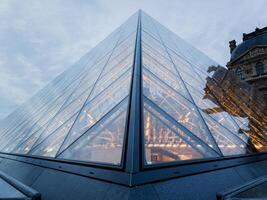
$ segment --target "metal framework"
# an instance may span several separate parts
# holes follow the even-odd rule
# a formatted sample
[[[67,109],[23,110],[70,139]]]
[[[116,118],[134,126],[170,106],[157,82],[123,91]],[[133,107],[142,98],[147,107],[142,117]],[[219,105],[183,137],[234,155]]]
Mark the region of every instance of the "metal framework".
[[[64,141],[58,149],[56,159],[35,155],[25,155],[17,153],[9,153],[1,152],[0,157],[27,163],[33,165],[62,171],[101,180],[132,187],[138,185],[200,173],[236,166],[267,159],[267,153],[261,153],[246,155],[234,155],[228,156],[223,154],[219,147],[211,145],[205,142],[182,124],[175,119],[163,109],[149,98],[143,94],[143,71],[144,69],[159,82],[169,88],[173,93],[177,92],[147,68],[143,62],[142,33],[145,33],[142,27],[142,11],[138,11],[138,18],[137,22],[133,62],[129,95],[125,97],[115,106],[108,112],[101,117],[99,121],[103,119],[108,118],[113,114],[113,111],[119,108],[128,97],[128,103],[125,130],[121,160],[120,165],[95,162],[79,161],[59,157],[67,150],[60,151],[67,137],[64,138]],[[215,157],[200,159],[155,163],[148,165],[145,161],[146,152],[145,148],[144,113],[144,102],[150,106],[178,128],[185,133],[185,136],[180,136],[181,140],[186,141],[193,149],[202,153],[188,138],[189,137],[199,145],[210,152]],[[116,41],[110,53],[104,54],[108,57],[91,90],[78,113],[71,127],[72,128],[86,106],[87,102],[101,78],[119,43],[122,43],[121,38],[124,33],[120,30]],[[172,66],[179,77],[182,80],[182,76],[176,66],[175,62],[171,57],[172,50],[168,48],[155,23],[153,27],[156,31],[155,35],[150,37],[158,37],[166,52]],[[200,120],[205,120],[196,105],[194,99],[187,88],[187,83],[181,81],[182,85],[189,94],[189,98],[194,104],[194,108],[201,117]],[[70,96],[75,93],[75,89],[86,79],[85,75],[75,86]],[[81,74],[78,73],[76,77],[65,87],[70,87]],[[172,126],[165,126],[177,135],[180,135]],[[216,140],[210,133],[212,142],[216,144]],[[65,101],[57,113],[64,109]],[[86,135],[88,131],[84,131],[79,137]],[[204,129],[209,130],[209,128],[204,122]],[[124,77],[128,70],[119,76]],[[17,124],[13,130],[22,124]],[[88,63],[89,59],[83,62]],[[189,61],[187,64],[192,65]],[[167,74],[168,69],[165,68]]]
[[[140,149],[141,143],[141,136],[143,124],[142,96],[142,72],[141,74],[142,67],[141,34],[141,11],[139,11],[138,18],[135,50],[134,59],[134,63],[132,81],[130,96],[130,104],[128,114],[128,130],[126,135],[128,135],[127,140],[127,150],[126,157],[127,155],[125,167],[126,171],[132,174],[140,171],[140,161],[142,157]]]

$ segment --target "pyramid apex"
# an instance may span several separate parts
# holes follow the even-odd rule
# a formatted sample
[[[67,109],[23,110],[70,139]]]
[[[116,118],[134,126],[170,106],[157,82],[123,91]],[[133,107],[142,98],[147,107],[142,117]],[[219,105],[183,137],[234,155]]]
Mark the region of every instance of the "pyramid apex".
[[[137,13],[138,12],[140,14],[144,11],[142,9],[138,9]]]

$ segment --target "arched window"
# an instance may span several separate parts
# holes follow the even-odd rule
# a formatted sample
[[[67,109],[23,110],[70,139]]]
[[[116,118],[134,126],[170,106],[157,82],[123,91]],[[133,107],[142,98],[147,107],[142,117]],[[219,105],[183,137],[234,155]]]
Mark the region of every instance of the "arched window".
[[[262,62],[258,62],[258,64],[257,62],[255,67],[256,73],[257,77],[258,76],[263,74],[264,72],[264,66]]]
[[[241,68],[239,67],[238,67],[235,72],[236,76],[240,78],[242,81],[244,78],[244,76]]]

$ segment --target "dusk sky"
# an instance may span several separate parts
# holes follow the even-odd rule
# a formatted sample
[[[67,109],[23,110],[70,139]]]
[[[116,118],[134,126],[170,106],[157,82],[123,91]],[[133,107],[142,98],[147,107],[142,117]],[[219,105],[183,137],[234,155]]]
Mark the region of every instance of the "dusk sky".
[[[251,6],[252,1],[246,0],[226,0],[222,1],[206,0],[199,1],[195,0],[137,0],[95,0],[48,0],[44,1],[28,0],[0,0],[0,104],[0,120],[33,95],[46,84],[70,66],[127,19],[131,15],[139,9],[141,9],[197,48],[222,65],[226,64],[230,56],[228,44],[229,40],[236,39],[238,44],[241,40],[243,32],[251,32],[257,27],[261,28],[267,25],[266,0],[253,1],[253,6]]]

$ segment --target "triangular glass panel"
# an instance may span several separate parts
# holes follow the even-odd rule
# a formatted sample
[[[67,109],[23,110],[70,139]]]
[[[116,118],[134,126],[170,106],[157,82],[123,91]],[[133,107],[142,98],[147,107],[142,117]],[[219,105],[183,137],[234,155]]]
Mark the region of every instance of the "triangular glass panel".
[[[97,96],[86,104],[83,108],[78,117],[65,141],[60,150],[61,151],[63,150],[83,133],[93,125],[103,116],[108,112],[116,105],[128,96],[130,87],[131,75],[131,69],[130,69],[121,76],[121,77],[114,82]]]
[[[64,139],[68,133],[78,113],[76,113],[64,124],[48,136],[32,149],[29,154],[32,155],[44,156],[49,157],[55,157],[56,154],[64,140]]]
[[[239,131],[239,133],[250,139],[254,145],[256,149],[257,149],[260,151],[265,151],[265,148],[263,147],[267,146],[267,142],[266,138],[262,135],[260,130],[259,130],[251,124],[249,119],[248,118],[244,118],[236,116],[233,117],[233,118],[236,123],[237,123],[240,128]]]
[[[143,91],[144,95],[165,111],[169,115],[174,119],[185,127],[191,132],[204,141],[209,145],[216,149],[217,147],[205,124],[197,110],[197,107],[190,102],[170,87],[169,87],[164,83],[162,82],[156,77],[147,71],[143,70]]]
[[[101,163],[108,163],[116,165],[120,165],[122,158],[122,151],[124,143],[124,135],[126,122],[127,106],[128,99],[126,98],[125,100],[114,107],[111,111],[95,124],[86,132],[82,135],[75,141],[65,150],[59,155],[59,158],[70,160],[74,160],[87,161]]]
[[[136,34],[137,30],[138,18],[138,13],[136,13],[132,15],[125,23],[121,25],[121,30],[123,30],[121,34],[120,33],[120,37],[119,44],[131,35],[134,34]]]
[[[173,65],[171,61],[168,53],[163,45],[157,41],[153,40],[153,38],[149,35],[147,33],[147,38],[143,39],[142,46],[142,52],[146,54],[150,57],[151,57],[159,63],[163,64],[167,68],[168,68],[172,71],[174,70]],[[153,43],[150,42],[153,41]]]
[[[63,107],[63,108],[70,104],[70,103],[83,93],[87,93],[89,95],[90,90],[91,92],[90,88],[92,88],[94,83],[95,83],[101,72],[106,64],[111,53],[110,53],[107,55],[98,62],[96,63],[86,71],[82,77],[78,86],[64,104]]]
[[[192,86],[196,88],[198,88],[198,85],[202,85],[200,86],[203,87],[205,83],[203,81],[199,76],[200,75],[196,73],[189,62],[180,57],[172,52],[170,52],[170,56],[171,56],[173,63],[174,61],[175,66],[179,72],[182,77],[183,80],[188,83],[191,83]],[[193,84],[192,81],[195,81],[196,83],[197,84]]]
[[[126,50],[122,52],[115,57],[113,57],[113,52],[111,52],[110,57],[107,56],[100,62],[90,70],[90,75],[87,75],[78,87],[78,91],[79,90],[83,89],[83,85],[87,85],[87,86],[92,84],[96,81],[95,85],[89,88],[85,91],[86,95],[81,95],[82,99],[79,98],[72,102],[67,108],[63,108],[64,110],[59,112],[57,116],[53,119],[46,130],[37,141],[34,146],[34,147],[40,144],[40,142],[50,134],[57,128],[66,121],[73,112],[81,109],[85,102],[88,97],[87,102],[89,101],[111,84],[111,82],[117,79],[129,69],[132,65],[133,57],[133,44],[131,43],[130,44],[132,47],[126,49],[130,49],[129,54]],[[128,46],[129,45],[129,41],[133,42],[134,40],[132,35],[128,42]],[[108,67],[107,75],[102,78],[101,76],[106,73],[105,72]],[[124,49],[126,45],[123,43],[121,45]],[[123,59],[122,61],[117,57],[122,57]],[[125,50],[118,47],[115,49]],[[127,54],[125,59],[123,53]],[[95,77],[91,76],[95,74]],[[100,77],[97,79],[98,75]],[[70,99],[72,99],[72,95],[71,97]],[[94,92],[97,91],[98,93]]]
[[[52,109],[52,113],[51,111],[50,113],[48,109],[47,117],[42,116],[44,117],[42,118],[36,123],[31,131],[28,131],[30,132],[26,135],[29,135],[35,132],[35,130],[40,130],[38,129],[42,128],[46,127],[44,128],[48,127],[44,125],[46,124],[50,121],[49,120],[53,119],[53,118],[60,108],[61,105],[62,107],[62,104],[58,105],[55,106],[57,106],[57,110],[56,111],[53,107]]]
[[[222,109],[220,105],[217,101],[211,94],[207,94],[204,90],[197,90],[191,86],[192,85],[187,84],[187,87],[194,100],[196,104],[202,111],[206,113],[216,121],[245,141],[247,141],[249,137],[245,134],[241,134],[240,129],[240,128],[230,115]]]
[[[5,137],[5,142],[4,140],[1,144],[1,148],[0,150],[4,152],[8,152],[11,151],[10,145],[13,140],[14,142],[14,137],[20,137],[20,133],[22,133],[26,131],[26,132],[30,130],[32,126],[29,121],[25,126],[21,126],[17,128],[17,129],[13,131],[15,132],[8,133]]]
[[[151,35],[145,31],[142,31],[142,47],[143,49],[145,45],[146,47],[147,45],[148,49],[154,49],[157,53],[166,58],[169,58],[169,56],[168,52],[167,52],[165,47],[163,45],[160,40],[158,40]],[[152,54],[154,53],[152,52],[151,52]]]
[[[248,154],[256,150],[254,146],[249,142],[247,140],[247,143],[225,128],[205,113],[201,112],[206,122],[222,153],[226,156],[231,155]]]
[[[220,156],[216,152],[207,145],[203,143],[198,139],[188,132],[187,133],[182,130],[175,125],[170,121],[164,117],[161,113],[154,110],[152,106],[145,103],[144,110],[144,126],[145,148],[145,152],[146,164],[152,164],[162,162],[170,162],[175,161],[196,159],[200,159]]]
[[[72,88],[72,90],[68,90],[63,93],[62,94],[62,95],[55,100],[51,105],[49,104],[45,110],[44,108],[44,111],[41,117],[38,121],[35,126],[40,127],[47,123],[51,118],[53,118],[60,109],[66,100],[69,96],[71,94],[74,88]]]
[[[160,41],[159,35],[157,34],[157,30],[156,30],[154,25],[153,23],[146,14],[142,12],[141,14],[142,22],[142,30],[148,33],[154,37],[156,39]]]
[[[158,78],[170,87],[182,95],[189,100],[191,100],[189,95],[183,84],[181,79],[173,73],[167,70],[162,67],[157,66],[149,64],[148,65],[144,64],[143,69],[144,67],[144,71],[147,71],[152,74]],[[163,73],[164,72],[166,73]]]
[[[41,135],[36,142],[34,146],[39,145],[42,140],[52,133],[60,126],[66,122],[73,114],[74,113],[79,111],[84,104],[86,99],[88,96],[91,89],[89,88],[86,92],[72,102],[66,107],[57,114],[49,123],[47,127],[43,133]]]
[[[170,71],[176,74],[177,74],[174,67],[172,62],[169,58],[164,56],[158,51],[152,47],[148,46],[150,45],[143,44],[142,47],[142,60],[143,64],[148,65],[148,63],[155,63],[156,67],[157,65],[161,65],[168,69]]]
[[[22,141],[12,152],[13,153],[23,154],[27,154],[32,148],[35,143],[45,129],[47,127],[45,126],[43,127],[42,127],[38,130],[35,132],[34,132]]]
[[[112,54],[110,59],[100,76],[99,79],[94,87],[92,92],[89,97],[87,102],[88,102],[100,93],[105,89],[113,82],[116,80],[123,74],[133,66],[134,46],[135,37],[131,36],[126,42],[126,44],[123,43],[114,50],[116,51]],[[118,51],[119,53],[116,52]]]
[[[144,66],[148,70],[155,75],[160,79],[176,90],[181,94],[189,99],[190,99],[189,95],[184,86],[182,81],[179,77],[175,68],[173,64],[169,59],[165,57],[160,55],[157,51],[152,48],[145,47],[147,46],[143,44],[142,47],[142,62]]]
[[[150,30],[149,33],[153,32],[158,34],[161,40],[164,44],[169,50],[169,52],[174,52],[178,55],[186,60],[197,68],[201,69],[204,71],[206,71],[210,65],[217,65],[217,63],[201,52],[182,39],[171,31],[162,25],[151,17],[144,13],[142,13],[142,21],[145,21],[145,25],[144,23],[143,28],[145,30]],[[155,37],[158,37],[156,34],[155,33]]]
[[[1,149],[1,151],[6,152],[12,152],[17,146],[19,144],[26,138],[27,138],[30,133],[31,133],[32,129],[31,125],[30,127],[29,125],[28,129],[26,129],[12,137],[12,139],[7,143],[5,147]]]
[[[111,66],[115,64],[115,63],[120,61],[121,60],[125,60],[122,58],[125,58],[128,54],[133,53],[135,45],[136,36],[136,32],[134,32],[122,40],[119,41],[116,47],[112,53],[112,55],[110,58],[110,65],[104,69],[103,74],[105,74],[110,71],[108,70],[114,68]]]

